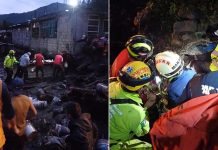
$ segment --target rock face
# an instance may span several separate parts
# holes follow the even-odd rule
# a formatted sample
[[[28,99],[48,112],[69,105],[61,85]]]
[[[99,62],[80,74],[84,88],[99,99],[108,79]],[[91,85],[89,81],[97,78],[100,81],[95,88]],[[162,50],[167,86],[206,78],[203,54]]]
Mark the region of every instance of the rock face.
[[[189,8],[180,8],[177,14],[177,16],[181,19],[180,21],[176,21],[173,25],[173,30],[172,37],[171,46],[177,48],[182,47],[188,43],[192,42],[193,41],[198,40],[199,37],[196,36],[196,32],[199,32],[197,31],[201,29],[198,28],[198,24],[197,20],[199,19],[198,16],[199,16],[197,12],[188,7]]]
[[[167,48],[178,52],[182,48],[187,44],[194,41],[201,39],[204,34],[208,24],[212,24],[217,23],[218,13],[215,11],[218,7],[214,4],[218,4],[218,2],[206,1],[199,1],[197,0],[188,2],[183,0],[179,1],[175,1],[173,2],[168,0],[164,1],[158,2],[154,0],[150,0],[146,4],[145,8],[140,10],[137,12],[134,20],[134,24],[138,29],[138,33],[142,33],[150,37],[154,43],[156,52],[162,51]],[[164,42],[161,41],[164,40]]]

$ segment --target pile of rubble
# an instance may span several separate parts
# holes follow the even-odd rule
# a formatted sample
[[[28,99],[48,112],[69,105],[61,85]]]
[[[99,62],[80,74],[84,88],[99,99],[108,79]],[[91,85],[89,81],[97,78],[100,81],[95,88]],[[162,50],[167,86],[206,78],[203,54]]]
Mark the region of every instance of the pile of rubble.
[[[107,71],[108,73],[107,64],[107,58],[102,58],[106,60],[104,60],[97,62],[90,61],[89,59],[79,58],[79,56],[75,62],[75,67],[70,69],[64,80],[55,80],[55,81],[51,79],[52,67],[48,66],[45,66],[46,68],[45,72],[48,73],[43,80],[39,82],[35,80],[35,73],[30,71],[32,66],[29,67],[29,75],[30,79],[22,88],[33,103],[36,108],[38,112],[37,116],[30,120],[29,124],[31,124],[36,130],[35,134],[32,134],[29,141],[25,144],[25,149],[37,150],[40,149],[56,149],[63,150],[68,148],[65,142],[66,135],[69,135],[70,130],[68,128],[68,124],[69,120],[63,109],[70,101],[74,101],[79,103],[83,111],[91,114],[93,122],[97,125],[98,129],[98,146],[95,147],[106,147],[103,149],[107,149],[108,145],[108,102],[107,98],[101,95],[96,91],[96,87],[98,83],[103,83],[107,85],[108,80]],[[5,77],[5,73],[2,66],[0,70],[3,80]],[[1,66],[3,61],[2,58],[1,62]]]
[[[56,147],[56,149],[66,149],[66,145],[64,139],[69,133],[68,124],[68,120],[63,108],[68,102],[73,101],[78,102],[81,106],[83,111],[90,113],[99,130],[99,139],[107,139],[108,135],[108,103],[107,99],[99,95],[96,91],[96,85],[99,83],[103,83],[107,84],[107,75],[105,74],[100,75],[99,73],[97,77],[95,72],[90,73],[82,71],[83,66],[80,65],[77,69],[77,71],[70,74],[66,76],[64,81],[56,81],[56,82],[49,80],[45,82],[37,83],[26,84],[24,87],[25,92],[26,92],[32,101],[38,112],[38,116],[31,121],[32,125],[34,126],[37,132],[37,136],[31,141],[27,143],[26,148],[31,150],[38,149],[50,149]],[[80,73],[83,72],[83,74]]]

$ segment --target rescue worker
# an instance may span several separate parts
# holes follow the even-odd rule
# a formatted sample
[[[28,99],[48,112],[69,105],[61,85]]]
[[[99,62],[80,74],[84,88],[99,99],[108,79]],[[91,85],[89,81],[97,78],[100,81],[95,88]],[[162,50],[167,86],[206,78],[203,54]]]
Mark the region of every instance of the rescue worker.
[[[165,52],[158,53],[155,57],[155,64],[156,68],[160,75],[161,76],[165,78],[169,81],[169,86],[168,84],[167,90],[169,101],[169,106],[173,107],[179,104],[180,103],[179,98],[182,94],[183,91],[188,83],[196,73],[194,70],[188,69],[184,67],[184,62],[181,57],[177,54],[171,51],[163,51]]]
[[[64,73],[63,62],[63,58],[61,54],[57,54],[55,57],[53,64],[53,79],[57,79],[59,74],[60,74],[60,78],[63,79],[64,77]]]
[[[215,72],[210,72],[206,74],[199,74],[193,77],[188,83],[181,96],[179,100],[181,103],[191,99],[194,98],[201,96],[217,93],[218,93],[218,82],[217,78],[218,74],[218,71],[213,71]]]
[[[145,61],[147,60],[152,56],[154,47],[152,42],[149,40],[143,35],[135,35],[131,37],[130,38],[126,43],[125,46],[126,48],[121,51],[114,61],[111,67],[111,77],[117,77],[119,70],[122,69],[123,66],[129,62],[132,61],[136,60]]]
[[[11,98],[7,88],[7,86],[1,79],[0,82],[0,114],[1,117],[0,122],[0,150],[3,150],[3,145],[4,145],[6,140],[5,135],[3,130],[3,126],[2,117],[7,120],[9,121],[6,125],[5,129],[6,128],[13,129],[13,130],[16,134],[20,132],[19,131],[16,125],[15,119],[14,114],[15,116],[14,110],[11,103]]]
[[[139,137],[143,136],[148,133],[150,129],[149,124],[146,107],[144,107],[144,103],[140,96],[138,92],[142,88],[153,79],[153,75],[148,65],[143,62],[139,61],[132,61],[125,65],[119,73],[117,80],[112,81],[109,85],[109,89],[110,105],[109,109],[110,129],[110,150],[117,150],[127,148],[125,149],[130,149],[130,147],[133,149],[143,149],[153,147],[149,143],[143,142],[133,136]]]
[[[27,140],[27,138],[24,133],[27,122],[26,120],[34,117],[37,115],[37,111],[32,102],[29,98],[28,96],[24,95],[24,91],[22,89],[22,85],[17,85],[19,86],[14,87],[12,94],[13,95],[12,100],[12,105],[15,112],[16,124],[17,127],[19,131],[17,134],[13,134],[12,132],[8,131],[7,130],[6,139],[6,143],[4,147],[4,149],[9,150],[13,149],[14,150],[22,150],[24,149],[24,145]],[[27,115],[28,113],[28,117],[27,119]],[[11,144],[12,143],[14,144]]]
[[[44,74],[43,68],[44,64],[44,57],[41,52],[40,49],[37,54],[34,55],[34,59],[36,60],[35,66],[36,68],[35,72],[36,70],[36,77],[38,80],[38,72],[40,71],[41,72],[41,76],[43,80]]]
[[[14,65],[20,63],[16,60],[15,56],[15,52],[14,50],[10,50],[8,55],[5,57],[4,64],[4,68],[7,74],[7,77],[5,81],[7,84],[10,84],[11,80],[12,80]]]
[[[210,42],[207,48],[210,52],[211,50],[211,62],[210,67],[209,65],[211,71],[218,71],[218,47],[217,43],[218,37],[218,24],[214,24],[216,25],[209,25],[207,28],[206,32],[206,36],[210,39],[211,43]]]
[[[18,65],[17,71],[15,76],[19,75],[18,74],[22,77],[24,77],[24,81],[26,81],[28,78],[28,65],[30,64],[30,60],[31,52],[28,52],[24,54],[20,57],[19,63],[19,67]]]

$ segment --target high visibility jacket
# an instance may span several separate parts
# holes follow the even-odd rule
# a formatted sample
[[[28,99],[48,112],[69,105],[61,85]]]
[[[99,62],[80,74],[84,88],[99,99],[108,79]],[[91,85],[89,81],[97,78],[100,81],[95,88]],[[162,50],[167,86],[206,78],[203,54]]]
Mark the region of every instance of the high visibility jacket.
[[[155,150],[218,150],[217,138],[218,140],[218,131],[217,133],[218,125],[218,94],[210,94],[212,95],[203,96],[192,99],[174,108],[166,113],[157,120],[154,124],[150,132],[153,148]]]
[[[215,49],[211,54],[211,59],[212,61],[210,65],[210,70],[213,71],[218,71],[218,45],[216,45]]]
[[[2,99],[2,82],[0,79],[0,148],[4,146],[2,145],[4,145],[6,140],[5,137],[3,130],[2,123],[2,110],[3,106]]]
[[[148,133],[150,129],[149,124],[146,113],[147,113],[146,108],[144,108],[139,104],[142,104],[142,100],[140,99],[138,94],[134,93],[130,93],[125,91],[121,88],[120,82],[116,81],[109,84],[110,105],[109,109],[110,129],[110,138],[113,143],[120,142],[124,142],[132,139],[134,134],[135,135],[139,137],[144,135]],[[124,101],[126,100],[129,102],[119,103],[115,103],[119,101]]]
[[[10,57],[8,54],[5,58],[4,63],[4,68],[14,69],[13,68],[15,63],[19,63],[18,62],[14,56]]]
[[[127,63],[131,61],[129,57],[128,51],[127,49],[123,49],[116,58],[113,63],[111,67],[111,75],[109,76],[113,77],[117,77],[118,75],[119,70],[122,69],[123,66],[127,64]]]

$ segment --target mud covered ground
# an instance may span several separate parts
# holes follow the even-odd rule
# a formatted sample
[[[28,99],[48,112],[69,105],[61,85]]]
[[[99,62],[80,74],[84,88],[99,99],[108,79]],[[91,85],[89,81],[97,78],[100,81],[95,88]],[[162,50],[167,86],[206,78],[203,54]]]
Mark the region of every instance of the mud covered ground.
[[[100,95],[96,91],[96,87],[97,83],[103,83],[107,84],[108,80],[108,76],[107,57],[102,57],[97,60],[99,61],[94,61],[89,58],[90,57],[82,56],[74,60],[75,62],[74,67],[70,69],[64,80],[55,79],[54,81],[52,78],[52,65],[45,65],[45,78],[39,82],[35,78],[35,73],[31,72],[32,66],[29,67],[29,78],[28,82],[24,86],[24,90],[27,95],[32,99],[38,101],[47,101],[47,106],[37,106],[38,115],[30,121],[37,130],[37,135],[34,140],[25,143],[25,150],[30,150],[49,149],[46,138],[50,136],[54,136],[63,138],[64,136],[59,134],[55,129],[56,124],[67,126],[68,119],[64,112],[63,107],[70,101],[75,101],[80,103],[82,108],[83,112],[87,112],[91,114],[93,120],[96,124],[98,128],[99,132],[99,139],[107,139],[108,135],[108,99]],[[5,75],[2,64],[3,58],[0,59],[1,63],[0,70],[1,78],[4,79]],[[65,149],[65,145],[60,142],[64,147],[61,147],[57,145],[57,149]]]

